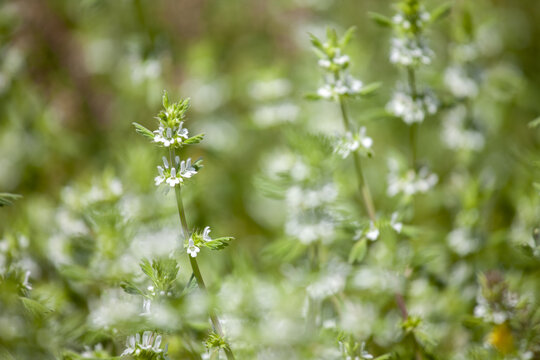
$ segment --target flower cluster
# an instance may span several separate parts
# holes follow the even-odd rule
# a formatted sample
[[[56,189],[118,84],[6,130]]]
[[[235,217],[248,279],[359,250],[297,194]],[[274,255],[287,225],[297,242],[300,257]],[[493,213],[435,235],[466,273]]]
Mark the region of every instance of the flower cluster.
[[[334,152],[340,156],[344,159],[348,157],[351,152],[358,151],[363,155],[368,156],[372,156],[372,151],[371,149],[373,142],[372,138],[368,137],[366,134],[366,127],[361,127],[358,133],[354,134],[354,135],[350,132],[346,132],[345,136],[338,138],[334,147]]]
[[[150,331],[145,331],[141,337],[139,333],[133,336],[129,336],[126,342],[126,348],[121,356],[129,355],[136,359],[161,360],[165,360],[169,358],[167,357],[168,345],[161,349],[162,336]]]
[[[418,0],[405,0],[400,4],[398,13],[393,17],[391,21],[395,31],[395,36],[391,41],[392,43],[390,55],[390,61],[395,64],[407,67],[416,67],[422,65],[426,65],[431,63],[434,53],[428,46],[426,41],[423,36],[424,29],[431,19],[431,16],[419,2]]]
[[[193,258],[197,256],[200,251],[201,247],[205,247],[212,250],[219,250],[225,248],[233,238],[231,237],[227,237],[211,238],[209,234],[211,230],[209,226],[206,226],[202,232],[193,232],[185,246],[188,254]]]
[[[411,196],[418,193],[425,193],[438,183],[438,176],[435,174],[430,172],[426,167],[422,167],[418,172],[411,170],[402,171],[397,162],[391,160],[389,163],[389,169],[387,194],[392,197],[398,194],[402,194],[406,196]]]
[[[176,126],[170,127],[160,124],[159,128],[153,132],[155,134],[154,138],[154,142],[161,144],[165,147],[173,146],[177,145],[178,146],[182,145],[183,141],[188,138],[188,130],[185,128],[183,128],[183,122],[181,122]]]
[[[352,35],[353,27],[339,40],[334,30],[327,29],[327,39],[324,43],[314,36],[311,39],[319,59],[318,63],[325,73],[324,77],[325,81],[324,85],[320,87],[314,97],[329,100],[337,101],[343,97],[355,97],[363,94],[364,87],[362,82],[349,74],[348,69],[350,62],[349,55],[343,54],[343,50],[349,41]]]
[[[422,123],[428,114],[432,115],[436,113],[438,106],[437,99],[429,92],[412,97],[408,92],[398,91],[394,93],[393,97],[386,107],[387,111],[400,118],[407,124],[410,125],[414,123]]]
[[[309,244],[319,240],[326,242],[331,242],[334,237],[336,222],[332,213],[328,208],[337,196],[337,190],[333,184],[327,184],[319,188],[306,189],[298,185],[294,185],[288,189],[286,195],[287,207],[289,211],[285,229],[287,234],[296,238],[303,244]]]
[[[190,158],[181,161],[178,155],[175,158],[174,164],[169,165],[169,163],[165,156],[163,159],[163,166],[157,166],[158,171],[159,175],[155,177],[154,181],[156,186],[158,186],[164,182],[165,182],[171,187],[175,187],[175,186],[183,183],[184,179],[190,178],[197,173],[197,169],[192,163]]]

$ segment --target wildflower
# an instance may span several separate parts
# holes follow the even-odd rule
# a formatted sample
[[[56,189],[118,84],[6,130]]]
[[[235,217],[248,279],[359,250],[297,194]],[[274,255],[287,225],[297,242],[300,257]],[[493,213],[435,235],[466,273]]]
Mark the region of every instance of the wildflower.
[[[346,132],[344,137],[340,138],[334,148],[334,152],[340,155],[344,160],[352,151],[360,150],[362,154],[370,156],[371,154],[371,149],[373,142],[372,138],[368,137],[366,134],[366,127],[361,127],[358,133],[354,135],[350,132]]]
[[[366,236],[369,240],[374,241],[378,239],[380,232],[379,230],[371,220],[369,230],[366,232]]]
[[[192,257],[195,258],[200,251],[200,248],[196,246],[195,246],[194,242],[192,238],[190,238],[189,241],[187,249],[187,253]]]
[[[181,145],[184,140],[188,138],[188,130],[185,128],[183,128],[183,122],[180,122],[178,126],[167,127],[160,125],[158,129],[153,132],[155,134],[154,138],[154,142],[159,143],[166,147],[176,144]]]
[[[414,98],[404,91],[396,91],[391,101],[387,104],[386,109],[394,115],[401,118],[406,124],[410,125],[416,122],[419,123],[423,122],[427,114],[431,115],[436,113],[438,105],[435,97],[429,93],[418,95]]]
[[[397,233],[401,233],[403,226],[404,225],[400,222],[398,222],[398,213],[396,212],[394,212],[391,217],[390,225]]]
[[[206,226],[203,231],[203,232],[202,236],[203,240],[207,242],[212,241],[211,237],[209,235],[210,231],[211,231],[209,226]]]
[[[144,355],[142,354],[150,355],[152,359],[165,359],[168,348],[166,345],[164,349],[160,348],[162,340],[162,336],[150,331],[145,331],[143,334],[142,339],[139,333],[129,336],[126,342],[126,348],[120,356],[133,355]]]
[[[157,167],[159,175],[155,177],[154,181],[156,186],[158,186],[164,182],[165,182],[171,187],[173,187],[182,183],[183,183],[184,178],[191,178],[197,171],[191,162],[191,158],[188,158],[185,162],[184,160],[180,161],[180,159],[177,155],[175,158],[175,163],[171,167],[165,156],[163,159],[163,166],[159,166]]]
[[[469,77],[467,75],[465,71],[462,67],[453,66],[448,68],[447,68],[444,74],[444,80],[445,84],[449,89],[453,95],[459,98],[471,98],[475,97],[478,93],[478,87],[475,81]]]
[[[415,38],[394,38],[391,40],[390,63],[396,64],[408,67],[422,65],[429,65],[431,62],[434,55],[432,50],[428,47],[423,39],[419,37]]]
[[[404,172],[401,170],[396,162],[390,160],[389,165],[390,171],[388,177],[388,183],[387,194],[392,197],[400,193],[406,196],[410,196],[419,193],[424,193],[431,189],[438,181],[438,176],[432,173],[425,167],[422,168],[417,172],[413,170],[408,170]]]

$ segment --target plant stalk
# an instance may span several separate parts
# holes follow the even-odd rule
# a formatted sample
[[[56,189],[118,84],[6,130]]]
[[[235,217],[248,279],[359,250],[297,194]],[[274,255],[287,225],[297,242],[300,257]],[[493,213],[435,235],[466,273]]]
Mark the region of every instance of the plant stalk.
[[[180,186],[175,186],[175,192],[178,210],[179,215],[181,224],[181,228],[184,240],[187,240],[189,236],[189,232],[187,223],[185,215],[185,212],[181,195],[181,190]],[[203,292],[207,292],[206,286],[198,265],[196,258],[191,256],[187,256],[189,257],[191,268],[192,266],[193,275],[197,281],[199,287]],[[224,336],[220,321],[213,309],[209,309],[209,314],[214,330],[219,336],[223,338]],[[229,347],[224,348],[228,360],[234,360],[234,355]]]
[[[409,126],[409,138],[411,153],[411,163],[413,170],[416,170],[417,158],[416,144],[417,140],[418,124],[414,123]],[[415,70],[411,67],[407,67],[407,74],[408,82],[411,94],[412,100],[415,101],[417,100],[418,96],[416,84],[416,77]]]
[[[360,156],[357,152],[353,152],[353,155],[356,173],[359,184],[359,188],[362,195],[365,207],[367,211],[369,217],[371,221],[375,222],[376,218],[375,213],[375,209],[370,190],[363,173]],[[344,127],[347,132],[351,132],[351,128],[346,107],[343,99],[340,96],[339,101],[342,116]]]

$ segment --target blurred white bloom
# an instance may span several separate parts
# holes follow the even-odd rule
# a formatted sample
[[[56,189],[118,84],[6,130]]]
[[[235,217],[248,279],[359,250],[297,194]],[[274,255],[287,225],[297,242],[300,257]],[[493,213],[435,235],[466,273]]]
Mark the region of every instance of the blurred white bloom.
[[[444,80],[445,84],[449,89],[453,95],[459,98],[471,98],[475,97],[478,93],[478,87],[475,81],[469,77],[467,75],[465,71],[462,67],[453,66],[446,69],[444,76]]]
[[[366,238],[367,238],[372,241],[374,241],[378,239],[380,232],[379,230],[371,220],[369,229],[366,233]]]
[[[347,277],[351,270],[350,264],[342,263],[336,260],[332,260],[319,276],[319,278],[307,286],[307,292],[311,298],[320,300],[336,294],[342,291],[345,287]]]
[[[269,127],[275,125],[281,124],[287,122],[294,122],[297,118],[300,111],[299,107],[293,103],[288,101],[275,104],[267,105],[263,105],[257,108],[253,115],[253,119],[256,125],[263,127]]]
[[[402,227],[403,229],[403,224],[400,222],[398,222],[398,218],[399,214],[396,212],[394,212],[391,217],[390,225],[397,233],[401,233]]]
[[[465,128],[466,114],[466,109],[464,105],[458,105],[447,112],[443,119],[441,138],[449,148],[456,150],[464,150],[479,151],[484,147],[485,139],[481,132],[467,129]]]
[[[390,62],[396,64],[409,67],[410,66],[417,66],[421,64],[426,65],[430,64],[434,55],[433,51],[428,47],[422,38],[392,38],[391,43],[390,58]]]
[[[30,283],[29,282],[29,278],[31,274],[31,273],[28,269],[25,273],[25,276],[23,281],[22,286],[28,290],[32,290],[32,287]]]
[[[392,197],[400,193],[404,195],[409,196],[419,193],[425,193],[438,183],[438,177],[436,174],[430,173],[428,169],[424,167],[419,170],[418,173],[413,170],[409,170],[405,172],[401,171],[396,163],[392,161],[389,161],[389,169],[387,194]]]
[[[407,124],[411,124],[416,122],[421,123],[425,118],[427,114],[431,115],[437,113],[438,104],[437,99],[430,93],[426,93],[423,95],[418,95],[415,100],[407,93],[400,91],[396,91],[386,107],[387,111],[400,118]]]
[[[136,318],[140,313],[140,301],[118,289],[117,289],[104,292],[99,300],[90,303],[90,313],[89,317],[91,326],[97,329],[108,329],[116,324]]]
[[[151,313],[151,300],[146,298],[144,298],[143,301],[143,312],[140,314],[143,316],[152,314]]]
[[[371,148],[373,144],[373,140],[366,135],[366,127],[361,127],[358,133],[354,135],[350,132],[346,132],[344,137],[339,138],[334,148],[334,152],[340,155],[344,160],[351,153],[361,148],[363,154],[369,154]]]
[[[249,90],[249,95],[254,99],[260,101],[265,101],[274,100],[280,98],[285,97],[289,95],[292,89],[291,83],[288,79],[282,78],[275,79],[264,81],[257,81],[250,85]]]
[[[465,256],[475,251],[478,247],[478,240],[474,237],[470,228],[456,228],[449,233],[447,237],[447,242],[450,248],[457,254],[461,256]]]
[[[326,84],[318,89],[317,93],[321,98],[329,100],[338,100],[342,96],[346,95],[351,96],[359,95],[363,87],[363,83],[349,74],[346,74],[337,80],[333,78],[327,78]]]

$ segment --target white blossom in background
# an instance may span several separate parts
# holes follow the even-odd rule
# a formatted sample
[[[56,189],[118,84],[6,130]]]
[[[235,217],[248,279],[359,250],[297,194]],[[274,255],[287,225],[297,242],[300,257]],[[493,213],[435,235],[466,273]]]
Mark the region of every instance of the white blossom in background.
[[[361,93],[363,85],[362,81],[359,80],[348,74],[345,74],[342,79],[335,80],[335,79],[331,77],[327,77],[326,83],[318,89],[317,93],[321,98],[329,100],[338,100],[340,96],[348,95],[349,96],[355,96]]]
[[[391,219],[390,224],[391,226],[398,234],[401,233],[402,229],[403,229],[403,225],[402,223],[398,221],[399,214],[396,212],[395,212],[391,215]]]
[[[447,87],[452,93],[455,97],[460,98],[473,98],[477,96],[478,92],[478,86],[474,80],[468,76],[464,68],[457,66],[451,66],[445,70],[444,77],[444,82]]]
[[[336,294],[344,290],[347,277],[351,270],[350,265],[336,260],[332,260],[327,264],[327,268],[322,271],[318,276],[318,278],[307,286],[307,294],[313,299],[321,300]]]
[[[406,124],[410,125],[414,123],[419,123],[423,122],[427,115],[432,115],[436,113],[438,108],[438,102],[434,95],[428,92],[422,95],[418,95],[415,100],[414,98],[406,92],[402,91],[396,91],[393,96],[393,97],[387,105],[386,110],[397,117],[401,118]]]
[[[419,193],[425,193],[437,184],[438,180],[438,176],[436,174],[432,173],[425,167],[423,167],[417,172],[413,170],[407,170],[403,171],[400,167],[398,162],[393,159],[389,159],[389,169],[387,194],[392,197],[401,194],[409,196]]]
[[[407,67],[421,65],[429,65],[432,61],[434,54],[432,50],[427,46],[426,41],[422,38],[392,38],[391,42],[390,59],[391,63]]]
[[[336,153],[344,159],[348,157],[350,153],[356,151],[360,151],[362,155],[371,155],[371,148],[373,144],[373,140],[366,135],[366,127],[361,127],[359,131],[354,135],[350,132],[346,132],[344,136],[337,139],[336,143],[334,147],[334,153]]]
[[[286,200],[288,212],[285,227],[286,234],[297,239],[304,244],[309,244],[319,240],[327,243],[332,241],[334,237],[336,222],[334,216],[328,208],[333,203],[337,196],[337,190],[333,184],[327,184],[319,188],[306,189],[298,185],[294,185],[289,188],[286,193]]]
[[[479,240],[475,237],[473,235],[472,229],[468,228],[461,227],[453,230],[448,234],[447,239],[448,246],[457,254],[461,256],[465,256],[470,254],[477,250],[479,246]]]
[[[292,90],[292,84],[288,79],[282,78],[273,79],[264,81],[257,81],[251,84],[248,91],[251,98],[258,101],[270,101],[282,98],[289,96]]]
[[[447,112],[443,118],[442,124],[441,139],[449,148],[456,150],[462,150],[479,151],[484,147],[485,141],[484,135],[478,131],[467,129],[465,125],[467,112],[464,105],[458,105]]]
[[[284,123],[296,121],[300,112],[300,107],[289,101],[284,101],[274,104],[265,104],[257,107],[253,114],[253,122],[260,127],[264,128]]]

